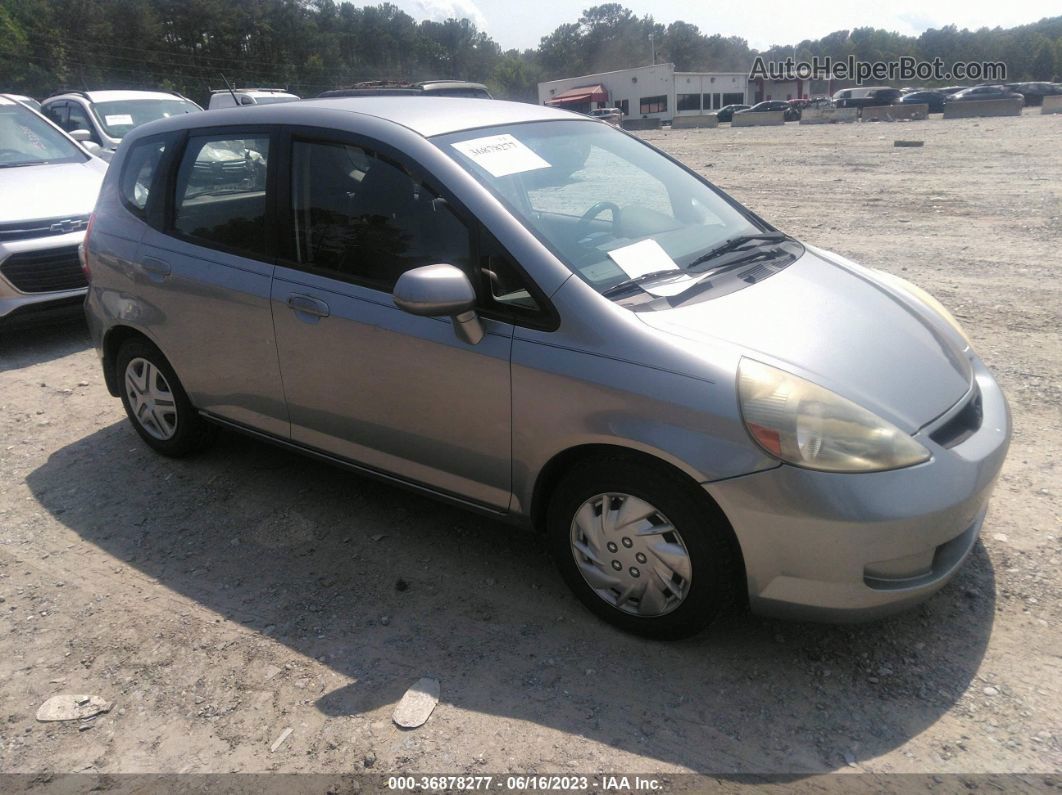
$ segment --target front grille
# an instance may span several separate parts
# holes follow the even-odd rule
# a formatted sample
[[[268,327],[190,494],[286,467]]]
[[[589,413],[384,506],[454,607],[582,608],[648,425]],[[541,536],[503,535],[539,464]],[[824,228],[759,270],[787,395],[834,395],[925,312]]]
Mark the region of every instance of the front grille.
[[[70,216],[40,220],[11,222],[0,224],[0,241],[23,240],[62,234],[84,230],[87,225],[88,215]]]
[[[76,246],[13,254],[0,265],[0,272],[18,290],[25,293],[40,293],[74,289],[86,287],[87,283],[81,267]]]
[[[982,399],[979,387],[975,386],[974,393],[968,400],[967,404],[954,416],[943,425],[930,434],[931,439],[944,448],[952,448],[962,443],[980,429],[983,417]]]

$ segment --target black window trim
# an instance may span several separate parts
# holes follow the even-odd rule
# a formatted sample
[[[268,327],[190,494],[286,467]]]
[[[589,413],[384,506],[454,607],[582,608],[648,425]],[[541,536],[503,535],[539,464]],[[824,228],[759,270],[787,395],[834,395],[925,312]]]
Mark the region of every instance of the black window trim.
[[[165,208],[162,214],[162,233],[168,236],[196,246],[272,265],[276,264],[279,240],[279,232],[277,220],[277,167],[280,134],[277,125],[234,125],[187,129],[181,139],[175,142],[173,157],[166,170]],[[254,252],[209,241],[185,234],[175,228],[177,177],[184,158],[194,140],[202,138],[217,138],[221,136],[234,139],[258,138],[265,137],[269,139],[269,153],[267,163],[266,194],[266,252]]]
[[[391,291],[382,287],[379,282],[297,262],[294,251],[294,226],[292,217],[293,147],[296,142],[349,145],[359,147],[400,167],[443,200],[469,233],[470,265],[475,273],[467,273],[477,295],[477,313],[483,317],[518,326],[553,332],[559,327],[559,317],[552,303],[519,262],[431,171],[404,152],[382,141],[360,133],[305,125],[286,125],[280,128],[279,146],[275,160],[280,178],[275,184],[276,227],[280,236],[277,247],[276,264],[297,271],[371,290],[385,297],[380,303],[392,306]],[[486,239],[493,241],[515,270],[540,308],[536,312],[502,304],[494,299],[482,267]]]

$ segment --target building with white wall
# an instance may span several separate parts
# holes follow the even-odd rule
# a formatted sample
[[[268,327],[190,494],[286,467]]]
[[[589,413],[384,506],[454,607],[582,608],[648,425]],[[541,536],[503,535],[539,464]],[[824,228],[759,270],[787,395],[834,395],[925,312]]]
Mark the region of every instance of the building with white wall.
[[[673,64],[667,63],[549,81],[538,85],[539,103],[584,113],[601,107],[619,107],[625,118],[659,118],[666,121],[677,115],[697,115],[711,112],[728,104],[747,103],[750,98],[748,74],[741,72],[676,72]]]

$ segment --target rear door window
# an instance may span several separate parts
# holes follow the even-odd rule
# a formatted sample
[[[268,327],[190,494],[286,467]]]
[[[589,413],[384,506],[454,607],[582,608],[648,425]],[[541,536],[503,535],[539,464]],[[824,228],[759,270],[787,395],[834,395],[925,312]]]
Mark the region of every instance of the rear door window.
[[[267,190],[270,137],[264,134],[196,136],[189,139],[179,167],[175,187],[172,229],[180,236],[202,245],[261,259],[271,257],[271,238],[267,224]]]

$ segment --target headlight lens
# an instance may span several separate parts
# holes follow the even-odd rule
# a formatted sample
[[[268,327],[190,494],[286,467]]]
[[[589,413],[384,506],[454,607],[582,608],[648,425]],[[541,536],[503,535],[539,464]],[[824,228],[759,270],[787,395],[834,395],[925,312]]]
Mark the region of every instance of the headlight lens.
[[[967,345],[972,347],[971,341],[963,328],[954,316],[940,302],[924,289],[902,278],[881,270],[873,269],[875,277],[892,287],[907,293],[930,308],[938,314],[963,338]]]
[[[852,402],[822,387],[779,369],[748,358],[742,358],[739,365],[739,397],[744,423],[755,441],[771,455],[793,465],[827,472],[869,472],[901,468],[928,460],[930,455],[927,449],[903,431]]]

